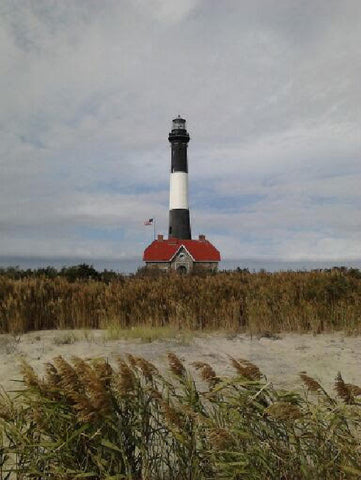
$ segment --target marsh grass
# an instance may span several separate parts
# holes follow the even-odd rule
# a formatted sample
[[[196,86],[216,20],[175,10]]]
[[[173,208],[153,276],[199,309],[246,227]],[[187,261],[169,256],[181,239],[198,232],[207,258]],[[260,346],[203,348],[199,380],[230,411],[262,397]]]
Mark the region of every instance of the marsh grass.
[[[361,330],[361,272],[353,269],[333,269],[328,271],[267,273],[231,272],[222,272],[213,275],[195,276],[162,275],[152,278],[139,276],[114,278],[106,282],[92,278],[79,280],[60,277],[49,278],[45,276],[12,278],[0,275],[0,333],[18,333],[46,329],[86,329],[105,328],[109,336],[123,335],[127,331],[131,337],[132,328],[156,328],[163,327],[175,330],[195,330],[199,331],[223,329],[230,332],[248,332],[253,335],[263,334],[274,335],[281,332],[311,332],[315,334],[342,330],[349,334],[358,334]]]
[[[193,365],[199,376],[199,381],[177,356],[169,353],[169,374],[163,374],[152,364],[143,358],[131,355],[119,358],[113,367],[100,358],[87,363],[78,357],[69,362],[60,356],[47,364],[44,378],[39,377],[28,363],[23,362],[22,369],[25,388],[14,399],[3,392],[0,401],[0,478],[29,479],[74,479],[79,478],[144,480],[267,479],[282,480],[359,478],[361,474],[360,428],[361,416],[360,387],[346,383],[340,373],[335,380],[335,397],[325,391],[318,382],[303,372],[300,377],[305,387],[305,395],[274,389],[256,365],[244,359],[230,358],[235,373],[233,377],[220,378],[209,363],[197,362]]]

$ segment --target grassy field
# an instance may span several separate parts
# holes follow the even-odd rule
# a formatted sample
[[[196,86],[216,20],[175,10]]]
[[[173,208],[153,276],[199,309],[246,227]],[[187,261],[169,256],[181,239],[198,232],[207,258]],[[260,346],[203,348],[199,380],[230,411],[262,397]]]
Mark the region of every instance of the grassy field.
[[[192,372],[188,371],[178,357],[169,352],[169,373],[164,375],[150,362],[137,356],[119,357],[114,367],[102,359],[87,362],[75,357],[70,363],[60,356],[47,364],[45,378],[39,378],[30,365],[24,362],[22,368],[25,387],[14,400],[3,393],[0,403],[0,478],[29,479],[69,480],[74,478],[143,480],[268,479],[281,480],[354,479],[361,477],[360,423],[361,417],[360,387],[345,383],[340,373],[334,382],[335,396],[326,391],[314,378],[302,373],[299,379],[305,386],[304,395],[273,389],[256,365],[242,359],[230,358],[235,373],[233,377],[220,378],[209,363],[194,362]]]
[[[28,362],[22,364],[23,383],[9,396],[4,390],[0,399],[0,479],[31,480],[88,478],[94,480],[203,480],[210,479],[315,480],[361,478],[361,387],[345,382],[341,374],[337,374],[332,391],[326,391],[318,380],[302,372],[298,381],[305,386],[302,394],[275,388],[252,362],[230,357],[235,376],[221,376],[206,362],[195,362],[189,371],[177,356],[169,353],[169,373],[160,372],[155,365],[142,357],[134,355],[122,356],[111,364],[100,358],[87,361],[75,356],[72,360],[59,356],[47,363],[44,377],[39,376]],[[246,271],[224,272],[208,275],[137,275],[126,277],[109,272],[98,273],[86,265],[57,272],[53,269],[23,272],[12,269],[0,271],[0,333],[10,333],[3,341],[21,342],[21,333],[49,329],[69,329],[54,338],[54,348],[76,344],[77,338],[72,329],[80,329],[91,346],[94,328],[104,328],[104,340],[141,338],[143,342],[183,335],[184,339],[194,331],[226,330],[232,332],[244,332],[275,339],[278,332],[316,333],[341,331],[347,334],[359,334],[361,330],[361,274],[359,270],[342,268],[310,272],[250,273]]]
[[[74,328],[107,328],[113,331],[135,327],[168,327],[174,329],[204,330],[227,329],[231,331],[255,333],[302,332],[320,333],[342,330],[350,334],[361,333],[361,272],[355,269],[335,268],[330,270],[306,272],[250,273],[246,271],[222,272],[212,275],[195,275],[187,276],[169,275],[151,276],[137,275],[126,277],[109,272],[98,273],[89,267],[78,271],[74,267],[62,273],[47,269],[36,272],[2,271],[0,275],[0,333],[20,333],[34,330]]]

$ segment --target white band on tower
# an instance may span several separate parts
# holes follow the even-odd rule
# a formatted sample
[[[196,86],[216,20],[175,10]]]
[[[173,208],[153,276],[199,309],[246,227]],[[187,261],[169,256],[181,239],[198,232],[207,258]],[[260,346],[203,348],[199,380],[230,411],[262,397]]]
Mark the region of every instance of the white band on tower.
[[[188,173],[179,171],[171,173],[170,178],[170,200],[169,209],[188,209]]]

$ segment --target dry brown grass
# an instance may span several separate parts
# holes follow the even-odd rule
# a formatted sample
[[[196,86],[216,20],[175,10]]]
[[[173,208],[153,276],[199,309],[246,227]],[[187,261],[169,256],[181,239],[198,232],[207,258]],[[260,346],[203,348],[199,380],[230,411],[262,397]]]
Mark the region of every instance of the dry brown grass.
[[[18,333],[32,330],[74,328],[105,328],[109,326],[115,331],[139,326],[154,327],[168,327],[175,330],[212,330],[221,328],[231,331],[246,331],[252,334],[286,332],[315,332],[343,330],[349,333],[361,333],[361,276],[358,271],[334,269],[330,271],[265,273],[227,272],[204,276],[186,276],[168,275],[151,278],[135,277],[116,279],[107,283],[95,280],[69,281],[63,277],[48,278],[38,277],[15,279],[0,276],[0,333]]]

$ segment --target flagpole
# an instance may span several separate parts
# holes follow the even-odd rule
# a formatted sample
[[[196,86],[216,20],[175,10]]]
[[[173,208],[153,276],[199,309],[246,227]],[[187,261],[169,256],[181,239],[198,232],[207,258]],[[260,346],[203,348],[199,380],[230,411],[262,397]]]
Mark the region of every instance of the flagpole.
[[[153,217],[153,240],[155,240],[155,225],[156,221],[155,217]]]

